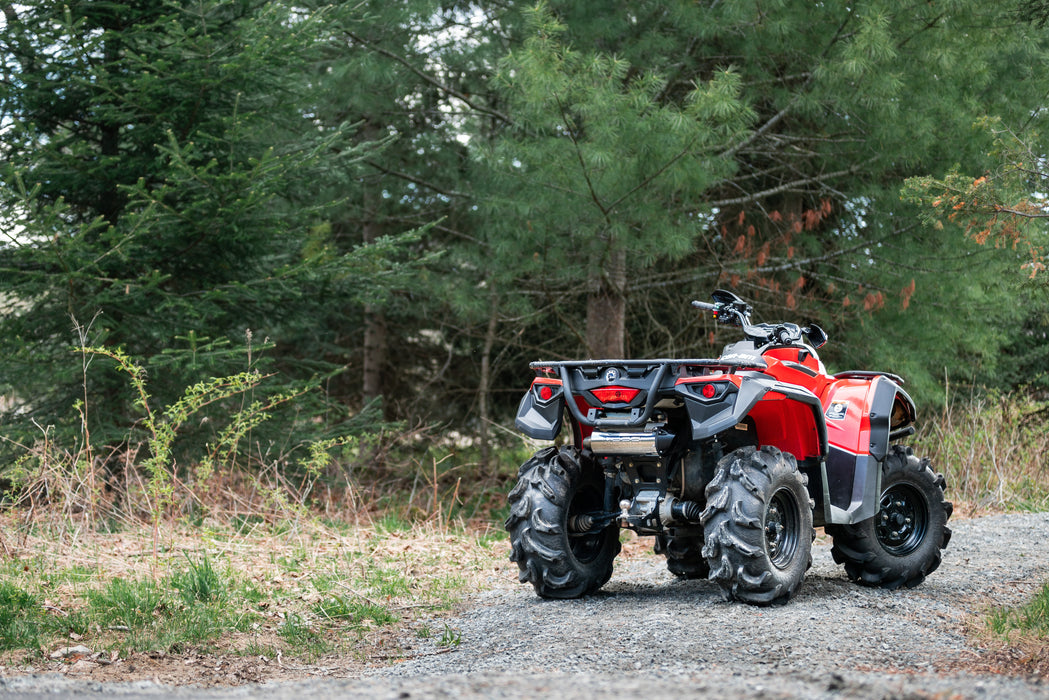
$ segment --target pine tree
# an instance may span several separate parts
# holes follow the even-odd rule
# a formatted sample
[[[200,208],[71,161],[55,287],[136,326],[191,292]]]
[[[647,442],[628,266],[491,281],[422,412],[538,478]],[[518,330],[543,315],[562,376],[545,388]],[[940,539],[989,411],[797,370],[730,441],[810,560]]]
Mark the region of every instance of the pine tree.
[[[0,92],[4,134],[0,198],[7,238],[0,252],[7,312],[0,322],[4,380],[15,403],[9,419],[76,430],[66,419],[76,398],[91,397],[96,439],[117,441],[138,416],[123,378],[96,366],[85,379],[83,362],[71,349],[80,344],[117,347],[146,366],[157,404],[164,405],[200,379],[255,368],[281,369],[276,386],[330,372],[331,366],[299,354],[289,342],[306,334],[318,309],[355,299],[390,274],[389,257],[398,255],[393,242],[341,252],[326,249],[320,239],[325,203],[315,197],[319,184],[351,174],[370,145],[348,143],[349,127],[336,123],[319,130],[310,115],[309,76],[320,48],[330,42],[325,14],[274,2],[213,0],[188,6],[175,2],[84,2],[7,5],[2,50],[6,77]]]
[[[713,213],[700,196],[712,186],[731,176],[735,165],[722,154],[741,138],[755,115],[740,99],[739,75],[731,70],[717,72],[674,104],[661,99],[667,82],[609,54],[575,49],[563,41],[567,28],[542,5],[532,15],[532,23],[521,48],[507,55],[498,74],[514,122],[485,156],[497,190],[491,193],[489,220],[497,222],[492,247],[500,261],[520,261],[516,274],[535,274],[553,285],[576,284],[587,289],[585,338],[589,355],[597,357],[623,357],[628,285],[638,271],[649,270],[657,260],[678,258],[692,251]]]
[[[946,363],[965,362],[975,353],[990,362],[997,342],[988,334],[966,349],[938,342],[930,324],[900,323],[896,311],[937,308],[965,299],[964,314],[987,312],[1005,296],[958,292],[978,285],[994,290],[992,265],[982,281],[958,274],[940,252],[952,244],[933,231],[916,238],[917,211],[898,196],[904,177],[961,162],[975,173],[988,166],[989,140],[969,127],[986,109],[1009,119],[1025,119],[1043,97],[1047,38],[1021,21],[1014,6],[993,6],[970,0],[943,5],[877,0],[856,4],[638,2],[625,9],[617,3],[564,0],[539,6],[557,30],[536,23],[521,32],[503,72],[513,127],[488,151],[501,169],[503,259],[522,270],[530,290],[545,289],[577,328],[595,328],[579,296],[593,295],[602,279],[631,297],[625,326],[633,354],[663,354],[670,346],[708,353],[718,349],[687,308],[688,297],[705,297],[714,286],[729,286],[755,302],[765,318],[815,318],[833,331],[829,359],[887,365],[915,332],[940,352],[923,358],[923,382],[929,384]],[[662,206],[614,218],[615,234],[597,229],[585,215],[616,197],[591,197],[586,175],[604,163],[597,185],[635,173],[630,152],[654,154],[674,130],[643,120],[658,111],[687,115],[699,90],[730,85],[717,76],[731,76],[731,88],[706,130],[724,126],[723,139],[706,142],[707,178],[685,182],[679,191],[646,192]],[[579,84],[587,73],[598,77],[592,92],[625,95],[648,80],[651,110],[628,118],[609,101],[582,114]],[[618,260],[600,246],[611,239],[637,245],[625,260],[627,282],[615,285]],[[883,348],[879,357],[835,352],[849,348]],[[869,343],[872,325],[886,342]],[[615,313],[601,319],[619,332]],[[571,342],[568,331],[558,335],[561,349]],[[664,238],[653,237],[652,230],[677,231]],[[596,148],[605,133],[610,147]]]

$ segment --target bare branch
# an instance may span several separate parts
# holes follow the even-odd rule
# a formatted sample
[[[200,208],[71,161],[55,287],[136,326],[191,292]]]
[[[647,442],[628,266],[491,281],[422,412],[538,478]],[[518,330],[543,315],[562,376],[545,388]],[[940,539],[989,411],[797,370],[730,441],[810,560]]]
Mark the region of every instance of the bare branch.
[[[692,144],[696,140],[693,138],[689,143],[687,147],[671,158],[661,167],[648,177],[610,204],[608,208],[610,211],[614,210],[617,206],[635,193],[641,190],[661,175],[679,160],[690,153]]]
[[[769,119],[746,139],[722,153],[722,157],[727,158],[731,158],[742,149],[748,146],[763,135],[783,118],[794,106],[800,98],[802,93],[811,81],[811,74],[786,106]]]
[[[784,183],[776,187],[736,198],[715,201],[710,203],[710,207],[721,207],[752,203],[770,196],[815,183],[820,183],[824,180],[854,174],[860,171],[876,159],[872,158],[865,162],[856,164],[849,168],[815,177],[805,178]]]
[[[580,167],[581,172],[586,182],[591,199],[601,213],[603,218],[607,219],[611,208],[606,208],[601,202],[590,177],[590,173],[583,158],[581,148],[567,114],[564,106],[559,97],[555,97],[557,102],[566,131],[573,145]]]
[[[414,66],[403,57],[368,41],[349,31],[344,33],[354,41],[400,64],[434,87],[466,104],[473,110],[490,115],[509,125],[513,125],[512,119],[500,111],[475,103],[469,97],[449,86],[442,83],[432,76]]]
[[[469,195],[453,190],[447,190],[431,183],[406,173],[393,170],[385,167],[373,160],[364,160],[363,162],[369,166],[387,175],[401,179],[426,188],[438,194],[450,197],[466,197]]]
[[[997,213],[1004,213],[1023,218],[1034,219],[1045,219],[1049,218],[1049,212],[1043,210],[1039,212],[1033,211],[1025,211],[1009,207],[998,205],[994,205],[993,210]]]

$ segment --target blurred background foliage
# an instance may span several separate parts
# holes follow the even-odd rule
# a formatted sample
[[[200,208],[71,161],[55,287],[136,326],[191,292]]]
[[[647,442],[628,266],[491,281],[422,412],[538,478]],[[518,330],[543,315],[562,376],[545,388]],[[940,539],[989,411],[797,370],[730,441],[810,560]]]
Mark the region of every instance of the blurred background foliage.
[[[1041,2],[810,3],[561,0],[541,3],[415,0],[357,2],[69,0],[4,4],[0,42],[0,453],[8,465],[39,445],[85,454],[111,473],[149,442],[146,406],[160,413],[199,381],[257,371],[259,380],[195,410],[173,444],[171,469],[182,478],[236,434],[227,458],[260,469],[276,462],[316,465],[318,445],[379,474],[387,452],[376,441],[348,442],[347,436],[412,435],[474,449],[483,469],[495,469],[492,450],[515,443],[508,427],[534,358],[713,355],[732,338],[688,307],[723,286],[754,302],[759,320],[817,321],[831,334],[822,358],[831,370],[880,369],[901,373],[927,416],[946,414],[953,395],[1049,391],[1049,299],[1044,268],[1044,127],[1049,35]],[[117,348],[144,371],[147,402],[115,364],[84,348]],[[231,428],[257,402],[266,418]]]

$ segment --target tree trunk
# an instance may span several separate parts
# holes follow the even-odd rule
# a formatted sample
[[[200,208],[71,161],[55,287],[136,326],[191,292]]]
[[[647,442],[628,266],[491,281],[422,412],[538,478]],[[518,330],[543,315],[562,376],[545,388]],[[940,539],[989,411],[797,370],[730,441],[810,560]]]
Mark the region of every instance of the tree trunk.
[[[489,431],[490,418],[489,413],[491,358],[494,347],[498,322],[498,296],[493,286],[490,293],[490,312],[484,342],[481,363],[478,392],[479,414],[480,424],[479,428],[480,466],[482,475],[487,475],[490,458]]]
[[[363,371],[362,396],[365,404],[383,395],[383,369],[387,360],[388,350],[386,321],[382,308],[367,303],[364,307],[363,351]],[[376,239],[376,225],[368,221],[362,228],[363,244],[368,245]]]
[[[367,304],[364,309],[363,358],[363,386],[362,393],[365,403],[381,396],[383,392],[382,371],[386,362],[388,346],[385,318],[380,308]]]
[[[386,364],[388,355],[387,325],[382,308],[374,305],[365,305],[364,310],[362,396],[365,404],[383,395],[383,369]],[[379,225],[373,221],[374,215],[372,204],[372,194],[366,186],[363,195],[362,206],[365,221],[362,226],[362,242],[366,247],[380,236]],[[378,132],[373,125],[367,124],[361,132],[367,140],[371,138]]]
[[[626,283],[625,251],[613,251],[610,256],[610,261],[604,272],[592,281],[587,304],[586,339],[590,356],[595,359],[611,358],[612,359],[625,358],[625,327],[626,305],[625,287]]]

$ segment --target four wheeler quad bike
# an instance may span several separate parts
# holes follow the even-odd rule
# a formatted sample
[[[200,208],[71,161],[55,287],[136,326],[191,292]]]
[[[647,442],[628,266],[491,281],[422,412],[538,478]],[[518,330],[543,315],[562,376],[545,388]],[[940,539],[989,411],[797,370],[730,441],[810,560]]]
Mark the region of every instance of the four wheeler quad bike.
[[[682,578],[707,577],[718,585],[724,598],[762,605],[784,602],[796,592],[810,563],[814,526],[823,526],[832,539],[832,555],[855,583],[892,588],[916,586],[938,567],[951,533],[946,524],[953,507],[944,497],[945,480],[908,449],[891,443],[914,433],[915,408],[899,377],[885,372],[844,372],[829,376],[815,352],[828,338],[817,325],[750,323],[751,308],[733,293],[717,290],[712,303],[692,302],[694,307],[713,312],[717,322],[741,327],[745,339],[727,346],[719,359],[599,360],[531,363],[536,376],[521,402],[515,424],[528,437],[551,442],[558,436],[566,415],[572,431],[571,445],[543,448],[520,467],[518,482],[509,495],[510,516],[505,521],[522,582],[530,582],[542,598],[573,598],[593,593],[609,580],[620,547],[619,527],[656,537],[655,551],[665,554],[670,572]]]

